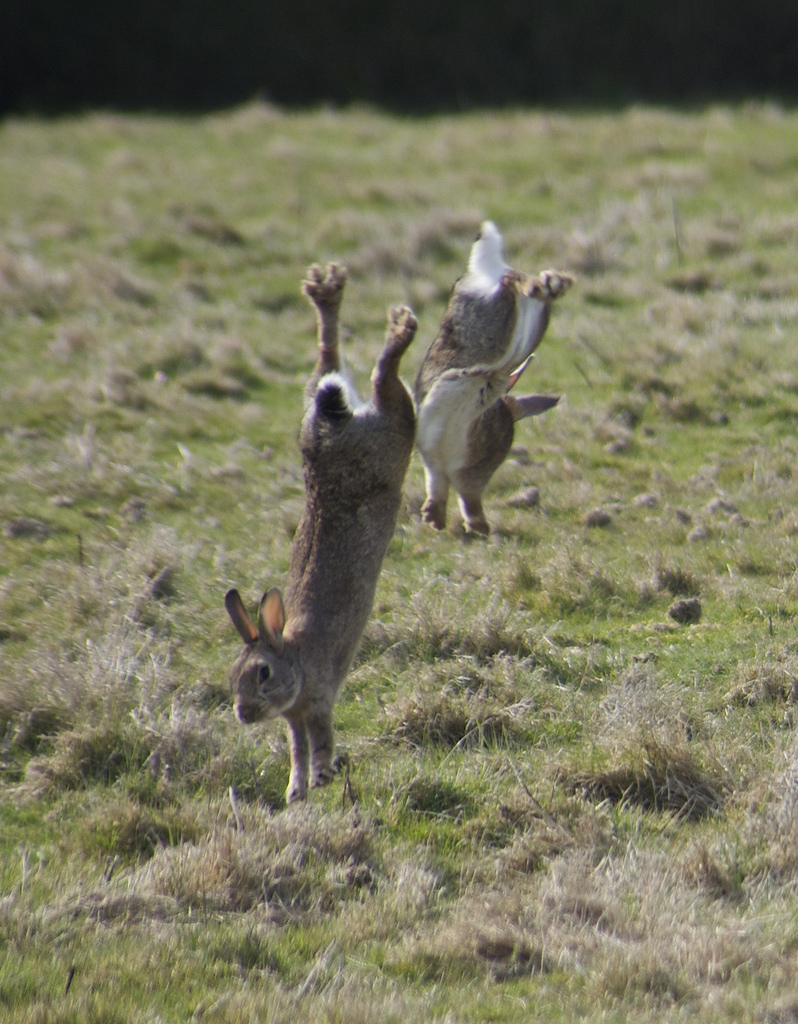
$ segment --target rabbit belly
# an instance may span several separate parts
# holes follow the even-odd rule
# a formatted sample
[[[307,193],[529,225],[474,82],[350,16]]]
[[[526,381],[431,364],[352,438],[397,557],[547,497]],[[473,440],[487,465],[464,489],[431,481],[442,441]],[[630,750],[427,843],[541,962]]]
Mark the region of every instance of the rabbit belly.
[[[471,423],[505,392],[505,380],[497,382],[482,375],[450,371],[439,378],[424,400],[418,414],[417,445],[429,468],[443,472],[449,478],[468,463],[468,436]]]

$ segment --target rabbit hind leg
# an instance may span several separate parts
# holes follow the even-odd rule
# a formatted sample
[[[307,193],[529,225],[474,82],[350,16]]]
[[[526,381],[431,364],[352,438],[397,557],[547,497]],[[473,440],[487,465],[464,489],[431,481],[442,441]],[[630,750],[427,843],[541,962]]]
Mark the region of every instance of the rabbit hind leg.
[[[417,320],[411,309],[407,306],[396,306],[389,309],[388,326],[384,347],[376,365],[374,376],[375,386],[379,386],[380,382],[389,378],[398,377],[399,364],[402,356],[412,342],[417,329]]]
[[[498,400],[470,425],[468,439],[468,457],[452,476],[452,482],[457,492],[465,526],[468,531],[485,535],[489,534],[489,528],[482,504],[482,495],[490,479],[509,453],[513,440],[514,430],[512,413],[504,401]]]
[[[308,269],[307,276],[302,283],[302,291],[312,302],[316,310],[319,351],[318,361],[314,375],[314,381],[327,373],[340,370],[339,341],[339,313],[347,277],[346,268],[331,262],[324,271],[315,264]]]
[[[573,278],[568,274],[555,270],[544,270],[534,277],[527,277],[521,289],[523,294],[544,302],[552,302],[565,293],[573,283]]]
[[[415,417],[413,406],[405,387],[399,377],[399,366],[402,357],[414,338],[417,328],[417,320],[411,309],[406,306],[391,307],[389,313],[386,340],[372,376],[372,395],[376,408],[384,412],[396,411],[400,417],[413,421],[409,429],[414,429]]]

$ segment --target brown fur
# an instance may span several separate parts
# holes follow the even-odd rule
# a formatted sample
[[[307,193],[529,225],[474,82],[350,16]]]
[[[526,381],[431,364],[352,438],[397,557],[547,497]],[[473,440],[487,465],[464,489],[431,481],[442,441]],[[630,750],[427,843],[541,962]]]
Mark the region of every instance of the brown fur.
[[[516,290],[508,282],[494,299],[487,300],[482,296],[461,292],[455,287],[443,316],[438,332],[424,359],[416,380],[414,390],[417,403],[421,403],[440,373],[453,368],[467,368],[481,365],[490,366],[501,360],[506,350],[508,337],[513,333],[517,320]]]
[[[331,386],[326,374],[339,371],[338,316],[345,280],[344,269],[330,264],[325,278],[318,267],[311,268],[302,288],[315,305],[318,317],[319,358],[306,394],[307,406],[300,433],[307,502],[292,545],[284,606],[278,591],[270,591],[262,600],[257,631],[248,619],[236,591],[227,596],[228,611],[246,646],[231,673],[238,717],[246,723],[283,714],[289,726],[292,765],[287,802],[306,798],[308,786],[326,785],[332,777],[333,738],[332,709],[338,690],[351,665],[371,610],[382,561],[394,529],[415,432],[415,414],[412,400],[398,376],[400,359],[415,334],[416,319],[406,306],[390,310],[386,343],[373,374],[371,402],[358,410],[336,407],[325,413],[325,394]]]
[[[415,384],[415,396],[419,414],[417,443],[425,464],[428,494],[422,509],[423,519],[439,530],[445,527],[449,489],[456,489],[465,526],[470,531],[486,534],[490,531],[481,502],[484,488],[511,448],[515,421],[550,409],[558,400],[539,395],[509,396],[524,364],[541,340],[549,322],[551,302],[570,286],[569,276],[548,270],[533,278],[507,267],[500,259],[501,236],[491,223],[484,244],[480,237],[472,250],[468,273],[456,283],[438,330],[418,373]],[[493,255],[480,256],[478,245],[493,246]]]

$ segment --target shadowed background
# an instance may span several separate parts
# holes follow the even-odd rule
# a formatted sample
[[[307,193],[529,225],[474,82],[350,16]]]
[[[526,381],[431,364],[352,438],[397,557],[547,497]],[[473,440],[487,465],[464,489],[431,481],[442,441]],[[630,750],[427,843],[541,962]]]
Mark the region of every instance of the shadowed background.
[[[404,111],[449,110],[488,105],[547,103],[701,102],[750,96],[793,100],[798,92],[798,8],[792,0],[760,0],[755,11],[742,0],[672,0],[667,4],[634,0],[561,0],[557,4],[515,0],[403,0],[376,5],[370,0],[276,2],[272,0],[178,0],[165,4],[151,0],[118,0],[114,5],[91,0],[66,4],[49,0],[7,0],[0,15],[0,112],[56,112],[98,107],[206,111],[259,97],[282,104],[369,102]]]

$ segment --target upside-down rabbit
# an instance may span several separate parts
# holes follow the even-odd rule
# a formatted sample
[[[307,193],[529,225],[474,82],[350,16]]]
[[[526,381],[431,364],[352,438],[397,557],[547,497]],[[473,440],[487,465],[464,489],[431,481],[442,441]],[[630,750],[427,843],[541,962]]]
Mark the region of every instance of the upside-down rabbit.
[[[550,270],[531,277],[510,268],[503,260],[503,239],[494,222],[486,221],[473,245],[466,274],[456,282],[438,332],[423,361],[414,386],[418,413],[417,445],[424,461],[427,495],[422,510],[423,519],[438,529],[445,528],[447,499],[451,487],[457,493],[466,530],[487,535],[489,528],[482,506],[482,494],[487,482],[508,454],[512,444],[515,420],[542,413],[556,404],[559,398],[540,395],[513,396],[509,392],[530,360],[548,325],[551,303],[569,288],[573,280],[564,273]]]
[[[288,804],[306,798],[309,787],[326,786],[333,776],[333,740],[332,709],[338,690],[353,661],[371,611],[381,563],[394,530],[415,433],[415,413],[412,398],[398,376],[400,359],[415,335],[416,319],[407,306],[390,309],[386,342],[373,373],[370,402],[361,404],[348,377],[342,371],[338,344],[338,318],[346,277],[344,268],[330,263],[325,274],[318,266],[311,267],[302,286],[317,312],[319,348],[318,362],[306,392],[306,407],[300,433],[307,502],[293,541],[284,600],[279,590],[271,588],[261,600],[255,627],[236,589],[227,592],[224,605],[246,646],[230,673],[237,716],[245,724],[282,715],[287,721],[290,737],[291,771],[286,797]]]

